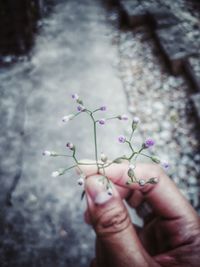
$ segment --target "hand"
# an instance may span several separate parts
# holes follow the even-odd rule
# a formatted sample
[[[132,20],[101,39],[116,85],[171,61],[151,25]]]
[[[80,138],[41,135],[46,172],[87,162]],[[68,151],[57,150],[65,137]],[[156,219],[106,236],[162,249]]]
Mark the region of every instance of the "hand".
[[[113,195],[109,196],[102,185],[98,182],[99,177],[94,166],[87,166],[81,167],[83,171],[87,176],[85,188],[88,206],[85,217],[88,223],[92,224],[97,236],[96,247],[96,257],[90,266],[95,267],[147,267],[165,266],[176,267],[198,267],[200,260],[200,221],[198,215],[167,175],[157,165],[151,164],[137,164],[135,171],[136,177],[147,180],[152,177],[158,177],[159,183],[155,185],[146,184],[143,188],[137,184],[125,185],[128,178],[127,174],[128,166],[127,162],[122,164],[114,164],[106,169],[106,174],[113,184]],[[151,219],[146,221],[143,228],[138,231],[132,223],[127,210],[122,199],[125,199],[130,206],[138,210],[142,203],[146,202],[151,206],[152,210]]]

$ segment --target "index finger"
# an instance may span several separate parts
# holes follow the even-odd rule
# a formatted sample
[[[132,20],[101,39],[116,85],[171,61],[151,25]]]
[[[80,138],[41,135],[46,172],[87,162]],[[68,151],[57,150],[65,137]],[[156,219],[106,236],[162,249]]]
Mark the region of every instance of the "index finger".
[[[171,219],[179,217],[183,217],[189,220],[193,219],[198,217],[195,211],[186,199],[180,192],[175,184],[164,172],[161,168],[154,164],[138,163],[135,169],[135,175],[137,179],[141,179],[147,180],[153,177],[159,178],[159,183],[155,185],[147,184],[142,187],[136,183],[131,184],[127,186],[127,182],[129,179],[128,172],[129,166],[128,161],[127,163],[117,164],[113,164],[106,168],[105,169],[105,175],[114,183],[127,189],[132,190],[136,189],[140,191],[146,200],[157,214],[167,219]],[[84,165],[86,166],[81,166],[82,171],[88,176],[95,174],[97,171],[96,165],[88,166]]]

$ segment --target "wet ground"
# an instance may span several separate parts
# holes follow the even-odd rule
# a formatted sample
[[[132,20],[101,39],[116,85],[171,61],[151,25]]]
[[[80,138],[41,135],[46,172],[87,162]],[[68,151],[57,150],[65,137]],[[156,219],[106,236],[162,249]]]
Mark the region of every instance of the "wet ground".
[[[2,69],[0,75],[1,87],[0,113],[2,126],[0,130],[1,156],[1,187],[0,191],[1,211],[1,239],[0,258],[1,266],[58,266],[87,266],[93,255],[94,233],[83,221],[84,202],[80,201],[81,190],[76,183],[76,175],[73,171],[57,178],[51,178],[51,172],[72,163],[65,159],[55,158],[44,158],[41,154],[44,149],[66,152],[65,144],[70,141],[78,145],[79,158],[93,158],[94,150],[91,140],[92,136],[91,125],[83,114],[80,121],[75,120],[64,126],[60,118],[76,109],[71,98],[72,93],[79,93],[88,106],[95,108],[105,104],[110,114],[129,113],[130,117],[137,114],[142,122],[140,130],[135,139],[136,143],[150,135],[157,141],[156,151],[160,157],[169,161],[171,165],[170,174],[184,193],[197,209],[199,203],[197,181],[200,160],[195,123],[190,113],[190,105],[187,100],[188,85],[183,77],[174,78],[161,63],[154,43],[145,28],[139,29],[134,33],[128,31],[120,32],[112,23],[115,15],[108,17],[105,9],[99,1],[85,0],[83,1],[70,1],[58,4],[50,17],[42,21],[43,29],[37,37],[35,46],[31,53],[30,58],[11,67]],[[99,140],[102,150],[112,157],[124,152],[122,146],[117,144],[116,137],[123,132],[124,126],[122,122],[113,122],[100,129],[100,135],[104,137]]]

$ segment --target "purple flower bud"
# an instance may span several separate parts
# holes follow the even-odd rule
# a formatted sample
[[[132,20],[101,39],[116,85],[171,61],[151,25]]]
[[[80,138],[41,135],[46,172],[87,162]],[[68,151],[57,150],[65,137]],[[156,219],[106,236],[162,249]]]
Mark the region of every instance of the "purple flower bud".
[[[104,125],[106,120],[103,118],[99,120],[98,121],[100,125]]]
[[[121,134],[118,138],[118,141],[121,143],[125,143],[126,139],[126,137],[122,135]]]
[[[81,105],[80,104],[77,108],[78,111],[80,112],[85,111],[85,107]]]
[[[67,146],[70,150],[74,150],[75,146],[74,147],[73,143],[68,142],[66,145],[66,148]]]
[[[169,169],[170,166],[169,163],[165,162],[161,162],[161,166],[165,169]]]
[[[79,99],[79,95],[75,93],[76,94],[72,94],[72,98],[75,100],[78,100]]]
[[[118,118],[120,120],[128,120],[128,116],[125,114],[121,115],[119,115]]]
[[[145,141],[144,146],[146,148],[152,147],[155,143],[153,139],[149,138]]]
[[[107,107],[106,109],[106,106],[101,106],[100,109],[102,111],[106,111]]]

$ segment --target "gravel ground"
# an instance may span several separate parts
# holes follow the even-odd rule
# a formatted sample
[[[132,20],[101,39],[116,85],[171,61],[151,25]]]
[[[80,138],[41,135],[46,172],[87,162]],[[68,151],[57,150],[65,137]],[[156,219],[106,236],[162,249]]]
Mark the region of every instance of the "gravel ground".
[[[126,92],[129,106],[130,113],[134,116],[136,115],[140,117],[141,123],[138,135],[135,139],[136,144],[140,142],[142,138],[150,136],[155,139],[157,145],[154,151],[161,159],[170,163],[169,175],[171,176],[183,193],[191,202],[195,208],[199,210],[199,188],[200,158],[198,137],[198,133],[196,127],[196,122],[193,115],[191,104],[188,99],[189,86],[183,76],[174,77],[170,75],[164,64],[154,41],[149,33],[148,28],[142,27],[133,31],[115,32],[112,37],[118,48],[119,56],[119,60],[116,64]]]

